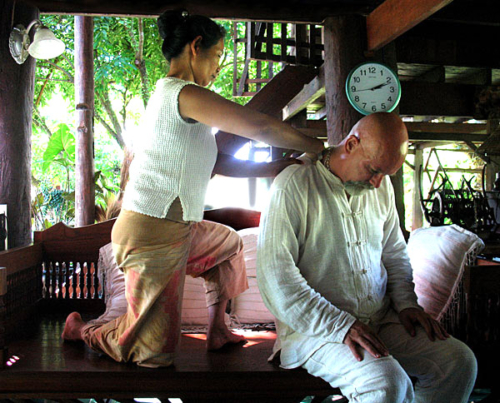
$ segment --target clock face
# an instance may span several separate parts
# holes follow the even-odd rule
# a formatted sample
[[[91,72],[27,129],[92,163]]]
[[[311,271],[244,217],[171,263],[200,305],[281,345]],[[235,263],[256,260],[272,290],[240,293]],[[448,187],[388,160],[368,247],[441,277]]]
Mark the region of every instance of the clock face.
[[[346,81],[346,93],[349,101],[354,108],[359,112],[366,115],[376,112],[392,112],[397,106],[401,96],[401,86],[397,75],[389,68],[382,64],[374,62],[368,62],[355,67],[350,73]]]

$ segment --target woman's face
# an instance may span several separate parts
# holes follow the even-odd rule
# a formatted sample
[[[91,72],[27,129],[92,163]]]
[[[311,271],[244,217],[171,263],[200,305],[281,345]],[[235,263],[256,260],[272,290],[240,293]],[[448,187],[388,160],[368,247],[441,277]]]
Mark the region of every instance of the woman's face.
[[[193,71],[195,82],[199,85],[205,87],[215,80],[220,70],[220,64],[224,50],[224,42],[222,37],[217,44],[207,49],[201,49],[197,56],[193,65]]]

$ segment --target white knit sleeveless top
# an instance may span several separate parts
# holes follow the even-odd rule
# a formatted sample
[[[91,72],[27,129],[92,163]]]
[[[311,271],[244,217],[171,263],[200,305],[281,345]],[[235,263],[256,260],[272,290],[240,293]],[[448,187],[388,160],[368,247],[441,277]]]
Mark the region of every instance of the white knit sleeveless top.
[[[185,85],[197,85],[171,76],[158,81],[155,91],[148,104],[138,136],[134,141],[134,159],[130,167],[130,178],[124,195],[123,208],[150,216],[164,218],[174,200],[179,197],[183,210],[183,220],[188,221],[201,221],[203,217],[203,210],[206,191],[217,156],[217,147],[215,138],[210,127],[201,123],[189,123],[182,118],[179,112],[178,103],[179,93]]]

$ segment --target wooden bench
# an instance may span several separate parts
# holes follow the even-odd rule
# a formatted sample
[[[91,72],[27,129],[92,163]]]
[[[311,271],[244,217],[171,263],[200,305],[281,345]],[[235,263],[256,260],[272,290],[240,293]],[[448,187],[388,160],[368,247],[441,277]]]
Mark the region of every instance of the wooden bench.
[[[248,344],[228,346],[217,352],[206,352],[203,334],[184,334],[181,339],[180,351],[173,367],[157,369],[140,368],[132,364],[121,364],[91,350],[82,343],[64,342],[60,338],[67,313],[75,310],[83,313],[84,320],[96,317],[104,311],[103,288],[97,277],[99,248],[110,242],[110,234],[114,220],[85,227],[72,228],[60,223],[45,231],[36,233],[34,244],[0,253],[0,304],[0,398],[31,399],[37,398],[60,399],[92,398],[97,399],[113,398],[123,402],[134,398],[145,397],[162,399],[181,398],[183,402],[299,402],[306,396],[317,396],[316,401],[322,401],[325,396],[340,393],[320,378],[315,378],[301,369],[287,370],[267,361],[276,336],[272,331],[246,331]],[[258,225],[260,213],[237,209],[223,209],[207,212],[205,218],[224,223],[238,229]]]

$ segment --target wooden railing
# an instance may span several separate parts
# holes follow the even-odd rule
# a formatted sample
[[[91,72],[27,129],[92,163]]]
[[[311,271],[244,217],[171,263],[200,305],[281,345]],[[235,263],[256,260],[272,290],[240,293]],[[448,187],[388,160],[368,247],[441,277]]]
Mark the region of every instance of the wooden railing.
[[[96,264],[92,262],[89,265],[87,262],[81,263],[50,262],[42,264],[42,298],[47,299],[103,299],[103,288],[97,275]]]

